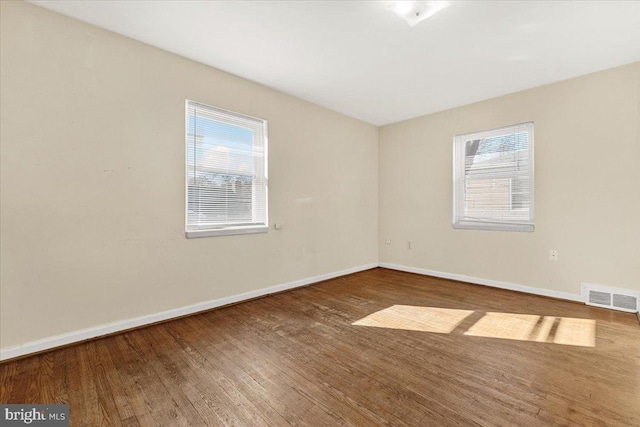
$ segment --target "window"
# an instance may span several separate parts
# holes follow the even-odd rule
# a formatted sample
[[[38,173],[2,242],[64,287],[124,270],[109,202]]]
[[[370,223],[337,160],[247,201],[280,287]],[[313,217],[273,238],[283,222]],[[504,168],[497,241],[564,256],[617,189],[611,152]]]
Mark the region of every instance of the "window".
[[[489,230],[534,231],[534,128],[533,123],[529,122],[493,130],[454,136],[454,191],[453,224],[454,228]]]
[[[267,209],[267,121],[186,100],[186,238],[236,234],[268,232]]]

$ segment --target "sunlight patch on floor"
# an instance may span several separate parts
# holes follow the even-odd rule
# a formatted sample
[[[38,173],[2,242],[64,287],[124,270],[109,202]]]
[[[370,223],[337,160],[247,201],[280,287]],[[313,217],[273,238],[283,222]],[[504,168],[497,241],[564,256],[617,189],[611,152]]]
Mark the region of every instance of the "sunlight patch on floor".
[[[528,341],[544,342],[567,345],[595,347],[595,320],[586,319],[520,314],[489,312],[464,333],[465,335],[483,337]]]
[[[596,321],[590,319],[572,318],[510,313],[488,312],[463,334],[468,336],[548,343],[576,346],[595,347]],[[353,325],[449,334],[475,311],[433,307],[395,305],[369,315],[353,323]]]
[[[406,330],[439,333],[449,333],[453,330],[467,317],[474,312],[471,310],[463,310],[432,307],[409,306],[403,305],[395,305],[388,308],[381,310],[370,315],[353,323],[352,325],[377,327]]]
[[[518,340],[529,340],[546,342],[546,339],[543,340],[539,338],[549,333],[550,328],[549,322],[545,322],[539,323],[540,316],[534,315],[489,312],[464,333],[465,335]]]
[[[556,331],[553,342],[557,344],[581,346],[591,347],[595,347],[596,321],[590,319],[568,318],[560,318],[560,322]]]

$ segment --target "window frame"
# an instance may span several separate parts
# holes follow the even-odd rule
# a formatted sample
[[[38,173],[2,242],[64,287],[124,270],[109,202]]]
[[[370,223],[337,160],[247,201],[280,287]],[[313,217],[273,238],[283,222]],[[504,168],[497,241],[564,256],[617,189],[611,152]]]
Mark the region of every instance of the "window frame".
[[[184,204],[185,212],[185,236],[187,239],[230,235],[236,235],[268,233],[269,229],[269,204],[268,189],[269,185],[268,174],[268,124],[267,120],[209,105],[188,99],[185,99],[185,155],[184,159],[185,173],[185,200]],[[258,126],[262,127],[263,145],[264,157],[263,155],[264,187],[264,222],[251,223],[246,225],[240,224],[228,224],[199,229],[189,229],[189,122],[190,112],[194,107],[207,110],[212,110],[219,114],[226,115],[231,119],[237,119],[254,122]],[[237,124],[221,121],[222,123],[226,123],[238,126]]]
[[[491,129],[456,135],[453,138],[453,213],[452,224],[454,229],[527,232],[533,232],[535,228],[535,190],[534,183],[535,179],[534,154],[534,122],[530,121]],[[515,130],[520,127],[524,127],[529,134],[528,151],[529,206],[529,220],[523,222],[504,220],[490,221],[459,219],[460,209],[464,209],[465,201],[465,185],[466,181],[465,168],[465,156],[466,142],[470,140],[483,139],[500,136],[507,134],[506,130],[511,129]],[[512,180],[518,175],[504,175]],[[510,203],[513,203],[513,194],[510,194]],[[510,186],[514,185],[511,180]]]

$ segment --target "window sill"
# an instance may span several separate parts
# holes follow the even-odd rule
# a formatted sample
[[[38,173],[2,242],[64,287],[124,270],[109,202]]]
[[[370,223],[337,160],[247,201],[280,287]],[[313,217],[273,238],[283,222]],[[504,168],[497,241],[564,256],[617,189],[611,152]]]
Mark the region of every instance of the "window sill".
[[[501,231],[524,232],[533,232],[536,227],[532,224],[518,224],[496,223],[487,223],[465,222],[459,222],[453,224],[453,228],[456,229],[479,230],[480,231]]]
[[[216,229],[186,231],[185,235],[187,239],[198,238],[232,235],[267,233],[270,228],[266,225],[262,225],[258,226],[250,226],[228,227]]]

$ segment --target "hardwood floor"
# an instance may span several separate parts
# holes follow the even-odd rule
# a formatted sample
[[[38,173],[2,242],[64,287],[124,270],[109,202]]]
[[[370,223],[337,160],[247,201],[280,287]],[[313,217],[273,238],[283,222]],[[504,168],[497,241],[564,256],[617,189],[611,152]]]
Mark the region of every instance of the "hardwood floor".
[[[640,327],[635,315],[588,307],[580,304],[377,268],[299,289],[0,365],[0,403],[70,403],[71,425],[122,425],[127,426],[176,425],[236,425],[241,426],[280,425],[425,426],[474,425],[534,426],[547,425],[640,425]],[[464,335],[488,312],[595,319],[596,323],[595,348]],[[394,305],[437,307],[474,311],[448,334],[351,325],[355,321]]]

